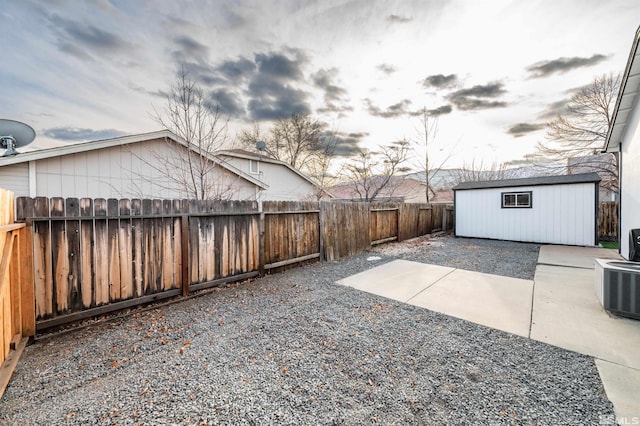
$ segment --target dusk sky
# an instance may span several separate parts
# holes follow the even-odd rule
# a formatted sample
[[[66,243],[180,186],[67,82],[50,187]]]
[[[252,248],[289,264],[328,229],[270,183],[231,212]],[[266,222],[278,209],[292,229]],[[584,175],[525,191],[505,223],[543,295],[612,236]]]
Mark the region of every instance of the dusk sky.
[[[544,123],[560,111],[573,90],[589,83],[598,74],[623,71],[635,31],[640,23],[640,0],[456,1],[387,1],[365,0],[279,1],[273,0],[239,1],[112,0],[80,1],[50,0],[46,1],[0,0],[2,66],[0,70],[0,117],[27,122],[38,132],[33,148],[160,130],[151,115],[165,104],[163,96],[183,66],[230,118],[230,135],[257,120],[267,130],[270,121],[297,112],[309,112],[339,132],[346,152],[356,146],[369,147],[405,138],[416,138],[417,112],[424,107],[439,117],[439,130],[432,154],[436,157],[453,153],[446,167],[457,167],[468,161],[503,162],[522,159],[544,136]]]

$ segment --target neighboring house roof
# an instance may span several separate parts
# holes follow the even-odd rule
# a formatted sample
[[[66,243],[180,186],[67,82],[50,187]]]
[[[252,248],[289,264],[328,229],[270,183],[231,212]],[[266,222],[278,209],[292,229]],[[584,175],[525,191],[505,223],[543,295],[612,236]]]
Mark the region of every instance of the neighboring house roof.
[[[0,157],[0,167],[15,164],[90,151],[124,145],[148,141],[156,139],[170,139],[187,148],[195,151],[194,146],[189,144],[170,130],[166,130],[119,137],[102,140],[86,142],[21,153],[15,156],[7,157]],[[257,186],[263,189],[269,188],[266,184],[244,172],[232,166],[221,160],[211,153],[204,153],[208,159],[230,172],[239,176]]]
[[[640,51],[637,49],[640,42],[640,26],[636,33],[622,80],[616,103],[611,127],[609,129],[603,150],[609,152],[613,152],[617,151],[622,140],[627,126],[632,117],[631,112],[638,101],[637,98],[640,91]]]
[[[424,194],[425,183],[417,179],[399,176],[397,177],[392,177],[388,184],[384,187],[376,197],[377,200],[386,199],[403,200],[417,197]],[[343,183],[330,187],[329,190],[337,199],[359,199],[360,197],[356,189],[356,183],[352,182]],[[386,178],[382,176],[375,176],[371,178],[369,183],[372,189],[374,189],[381,185]]]
[[[317,186],[315,182],[310,178],[300,171],[289,164],[283,161],[279,160],[263,155],[255,153],[250,152],[242,149],[233,149],[231,150],[223,150],[216,152],[216,155],[221,156],[240,158],[264,162],[283,166],[287,168],[302,178],[307,181],[315,187]]]
[[[453,190],[483,189],[492,188],[531,186],[551,185],[564,184],[593,183],[602,181],[597,173],[585,173],[579,174],[539,177],[514,179],[483,181],[463,182],[454,187]]]

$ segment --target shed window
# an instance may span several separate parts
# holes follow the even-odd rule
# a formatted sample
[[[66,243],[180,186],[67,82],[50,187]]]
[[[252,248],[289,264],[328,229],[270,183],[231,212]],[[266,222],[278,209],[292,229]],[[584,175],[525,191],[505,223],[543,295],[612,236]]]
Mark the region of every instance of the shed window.
[[[532,192],[528,191],[529,192],[502,192],[502,208],[531,208],[532,204],[531,200]]]

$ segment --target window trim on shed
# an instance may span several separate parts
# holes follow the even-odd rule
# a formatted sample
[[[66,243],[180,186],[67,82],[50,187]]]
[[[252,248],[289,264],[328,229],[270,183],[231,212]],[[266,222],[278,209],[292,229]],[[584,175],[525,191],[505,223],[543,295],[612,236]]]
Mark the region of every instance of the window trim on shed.
[[[511,209],[528,208],[532,208],[532,191],[510,191],[508,192],[501,192],[501,208]],[[518,197],[526,194],[528,197],[528,204],[518,204]],[[515,204],[511,205],[507,205],[505,201],[506,197],[510,195],[515,196],[514,201],[515,199]]]

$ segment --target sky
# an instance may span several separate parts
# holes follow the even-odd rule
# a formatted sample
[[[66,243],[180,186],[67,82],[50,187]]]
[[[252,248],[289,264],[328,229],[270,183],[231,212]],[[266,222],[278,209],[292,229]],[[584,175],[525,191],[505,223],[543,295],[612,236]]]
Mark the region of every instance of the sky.
[[[543,139],[545,122],[561,111],[573,92],[602,73],[623,72],[635,32],[640,22],[640,1],[634,0],[483,0],[336,0],[298,1],[259,0],[251,1],[99,0],[0,0],[0,50],[5,57],[0,72],[0,118],[22,121],[36,129],[37,138],[26,150],[161,130],[153,115],[164,107],[166,94],[183,68],[229,119],[229,137],[257,122],[266,130],[275,119],[308,112],[337,132],[343,154],[403,139],[419,140],[419,111],[426,108],[437,122],[439,131],[431,143],[432,163],[456,168],[471,162],[516,164],[535,151],[536,142]]]

